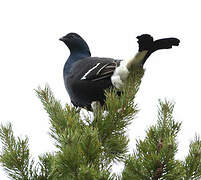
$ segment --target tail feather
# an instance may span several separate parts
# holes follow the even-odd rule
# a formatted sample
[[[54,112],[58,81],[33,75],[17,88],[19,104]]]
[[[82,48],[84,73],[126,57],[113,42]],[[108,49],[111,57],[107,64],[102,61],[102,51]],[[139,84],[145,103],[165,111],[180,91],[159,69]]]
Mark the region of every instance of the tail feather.
[[[180,41],[178,40],[180,39],[174,38],[163,38],[165,39],[161,39],[154,41],[153,46],[153,50],[152,50],[153,52],[157,50],[164,49],[169,49],[173,47],[171,46],[178,46]]]
[[[167,38],[156,40],[154,42],[153,37],[147,34],[143,34],[143,35],[137,37],[139,46],[139,52],[141,51],[148,50],[148,51],[145,57],[142,59],[141,64],[144,65],[144,64],[150,55],[154,52],[158,50],[165,49],[169,49],[173,47],[174,46],[178,46],[180,42],[180,40],[176,38]]]

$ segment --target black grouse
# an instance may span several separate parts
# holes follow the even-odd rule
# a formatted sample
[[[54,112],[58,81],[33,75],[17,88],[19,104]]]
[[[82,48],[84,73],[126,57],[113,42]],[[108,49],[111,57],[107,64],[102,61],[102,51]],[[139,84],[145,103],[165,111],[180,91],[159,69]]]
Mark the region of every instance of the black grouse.
[[[118,60],[110,58],[91,57],[90,50],[85,40],[79,35],[75,33],[70,33],[65,36],[59,39],[66,44],[70,51],[70,55],[67,60],[64,66],[63,72],[63,76],[66,89],[70,97],[72,104],[77,107],[83,107],[92,110],[91,104],[98,101],[102,105],[104,105],[105,97],[104,93],[105,89],[113,86],[117,88],[121,87],[128,76],[131,65],[134,64],[142,65],[143,66],[147,59],[154,51],[162,49],[168,49],[173,47],[171,46],[178,46],[180,41],[176,38],[166,38],[157,40],[153,40],[152,36],[145,34],[137,37],[139,46],[139,50],[136,55],[136,56],[129,60]]]

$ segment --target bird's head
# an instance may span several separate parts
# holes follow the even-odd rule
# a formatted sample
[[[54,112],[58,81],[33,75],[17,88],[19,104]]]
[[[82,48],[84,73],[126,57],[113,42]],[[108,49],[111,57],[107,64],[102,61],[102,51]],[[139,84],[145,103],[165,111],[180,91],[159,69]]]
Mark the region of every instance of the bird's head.
[[[70,33],[66,35],[59,39],[60,40],[64,42],[67,46],[71,52],[75,52],[88,51],[90,53],[89,47],[88,46],[85,40],[79,35],[75,33]]]

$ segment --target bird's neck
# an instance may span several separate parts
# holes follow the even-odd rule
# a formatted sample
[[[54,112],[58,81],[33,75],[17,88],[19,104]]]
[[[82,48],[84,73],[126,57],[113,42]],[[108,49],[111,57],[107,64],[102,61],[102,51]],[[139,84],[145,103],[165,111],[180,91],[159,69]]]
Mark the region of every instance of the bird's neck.
[[[74,58],[72,59],[78,59],[76,58],[80,59],[84,57],[88,57],[91,56],[90,50],[88,49],[76,50],[72,49],[74,50],[70,50],[70,57]]]
[[[90,51],[86,51],[88,50],[81,52],[75,52],[77,51],[72,52],[72,50],[68,59],[65,64],[64,68],[64,72],[67,73],[70,71],[71,67],[73,64],[74,63],[81,59],[86,58],[91,56]]]

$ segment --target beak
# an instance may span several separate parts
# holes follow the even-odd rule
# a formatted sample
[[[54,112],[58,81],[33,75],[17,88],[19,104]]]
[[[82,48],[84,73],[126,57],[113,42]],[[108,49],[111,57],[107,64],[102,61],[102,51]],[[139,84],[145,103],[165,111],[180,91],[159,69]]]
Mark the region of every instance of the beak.
[[[59,40],[63,42],[64,42],[64,37],[61,37]]]

